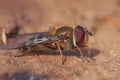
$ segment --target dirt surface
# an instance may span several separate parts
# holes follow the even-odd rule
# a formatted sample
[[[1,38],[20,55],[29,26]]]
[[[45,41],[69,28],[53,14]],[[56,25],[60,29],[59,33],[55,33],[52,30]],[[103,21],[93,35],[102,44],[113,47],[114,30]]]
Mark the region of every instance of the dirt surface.
[[[5,28],[7,34],[11,32],[16,25],[20,28],[19,34],[34,32],[39,32],[46,31],[48,30],[50,26],[60,27],[61,26],[66,25],[74,27],[79,24],[84,26],[90,30],[94,30],[94,35],[88,39],[90,39],[88,43],[89,47],[91,48],[92,54],[96,60],[97,61],[92,61],[88,63],[83,63],[79,57],[78,59],[78,53],[74,51],[73,52],[69,51],[63,53],[66,54],[67,60],[63,66],[61,63],[61,58],[59,54],[53,51],[48,51],[48,53],[44,52],[33,52],[29,55],[20,57],[16,57],[10,56],[14,54],[18,54],[22,53],[17,50],[10,51],[0,50],[0,80],[120,80],[120,46],[120,0],[76,0],[72,1],[68,0],[51,0],[47,1],[43,0],[0,0],[0,28]],[[83,49],[84,54],[87,54],[85,49]]]

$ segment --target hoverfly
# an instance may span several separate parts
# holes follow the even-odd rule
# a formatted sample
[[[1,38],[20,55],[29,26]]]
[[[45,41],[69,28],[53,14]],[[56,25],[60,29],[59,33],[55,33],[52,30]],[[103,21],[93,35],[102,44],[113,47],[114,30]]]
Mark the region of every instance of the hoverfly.
[[[13,40],[8,42],[4,45],[0,46],[0,49],[12,50],[13,49],[19,49],[23,51],[25,53],[21,55],[16,55],[18,56],[22,56],[29,53],[31,49],[32,48],[33,48],[39,45],[43,45],[49,48],[55,49],[57,48],[60,53],[60,54],[62,58],[62,64],[64,64],[65,58],[64,60],[62,50],[72,49],[76,49],[80,52],[81,56],[81,58],[84,58],[84,56],[80,48],[82,47],[86,47],[88,51],[89,55],[89,57],[91,57],[91,53],[89,48],[86,44],[88,40],[88,35],[92,35],[93,33],[88,31],[87,29],[81,26],[77,26],[74,28],[66,26],[62,26],[64,27],[61,27],[57,29],[55,34],[51,34],[50,32],[46,32],[32,33],[25,34],[15,35]],[[56,45],[53,45],[54,44]]]

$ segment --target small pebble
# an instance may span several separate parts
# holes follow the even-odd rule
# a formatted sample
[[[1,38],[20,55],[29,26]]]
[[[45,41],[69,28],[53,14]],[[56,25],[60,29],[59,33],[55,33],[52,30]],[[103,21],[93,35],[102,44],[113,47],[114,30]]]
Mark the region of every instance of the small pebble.
[[[110,55],[116,57],[114,56],[118,56],[117,55],[114,50],[111,50],[110,53]]]

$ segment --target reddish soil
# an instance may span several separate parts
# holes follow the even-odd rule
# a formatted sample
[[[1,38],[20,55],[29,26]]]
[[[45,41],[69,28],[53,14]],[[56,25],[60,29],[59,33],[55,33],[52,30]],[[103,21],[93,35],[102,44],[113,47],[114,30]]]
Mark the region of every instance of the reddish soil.
[[[0,50],[0,80],[120,80],[120,46],[120,1],[118,0],[76,0],[72,1],[68,0],[51,0],[47,1],[43,0],[0,0],[0,28],[5,27],[6,31],[7,34],[11,32],[16,25],[20,28],[19,34],[35,32],[38,32],[47,31],[50,26],[52,26],[59,27],[64,25],[73,26],[73,27],[80,24],[84,26],[90,30],[92,30],[95,32],[93,36],[88,38],[90,39],[88,43],[89,47],[91,48],[92,54],[96,60],[97,61],[92,61],[88,63],[83,63],[79,57],[78,59],[78,53],[74,52],[67,51],[67,56],[66,54],[67,59],[64,65],[61,64],[61,59],[60,55],[54,52],[47,52],[49,53],[43,52],[33,52],[29,55],[20,57],[14,57],[10,55],[16,54],[20,54],[19,50],[14,50],[10,51]],[[84,54],[86,54],[86,50],[83,49]]]

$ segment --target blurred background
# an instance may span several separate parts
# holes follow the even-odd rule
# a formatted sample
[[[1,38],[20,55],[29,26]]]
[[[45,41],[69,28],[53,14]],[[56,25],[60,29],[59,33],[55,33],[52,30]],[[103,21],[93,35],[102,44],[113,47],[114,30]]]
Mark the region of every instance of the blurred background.
[[[15,72],[18,71],[18,72],[25,69],[28,69],[28,65],[29,66],[29,70],[32,74],[30,74],[31,77],[34,72],[35,73],[40,74],[40,77],[33,79],[34,80],[66,80],[88,80],[91,76],[91,80],[118,80],[120,79],[119,74],[120,76],[120,53],[119,55],[120,49],[119,51],[120,43],[120,0],[0,0],[0,30],[5,27],[6,34],[10,34],[11,32],[16,31],[20,34],[30,33],[35,32],[41,32],[46,31],[48,30],[50,26],[54,26],[57,28],[65,25],[75,27],[76,25],[80,25],[84,26],[89,30],[91,30],[95,32],[94,36],[90,37],[90,41],[88,43],[91,48],[94,51],[92,52],[98,55],[95,56],[96,62],[95,62],[88,64],[84,64],[79,61],[78,58],[72,56],[67,58],[67,63],[63,66],[59,63],[60,61],[59,56],[49,55],[42,55],[38,56],[32,55],[32,59],[31,56],[30,56],[19,58],[14,58],[9,56],[5,56],[1,54],[0,59],[3,60],[0,64],[0,74],[6,73],[2,76],[3,80],[12,80],[15,76],[16,78]],[[30,78],[27,73],[25,77],[25,79],[26,79]],[[44,78],[44,74],[48,76]],[[0,53],[6,53],[4,51]],[[20,76],[25,74],[22,72],[24,74],[20,74]],[[97,53],[99,52],[99,56]]]
[[[20,34],[21,33],[38,32],[45,31],[48,27],[53,26],[57,26],[68,25],[72,26],[79,25],[79,24],[84,26],[87,27],[100,27],[100,24],[103,24],[107,26],[105,27],[111,27],[118,28],[120,24],[118,21],[119,21],[120,17],[120,0],[71,0],[73,1],[65,0],[53,0],[49,1],[45,0],[0,0],[0,27],[6,27],[6,28],[8,34],[10,30],[17,25],[18,26],[21,28]]]

